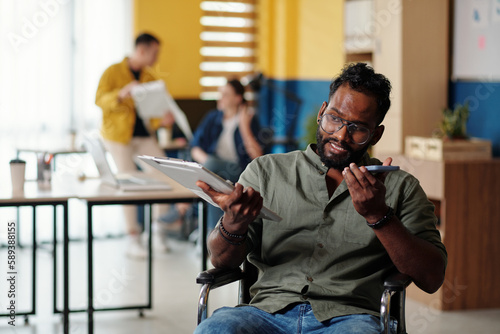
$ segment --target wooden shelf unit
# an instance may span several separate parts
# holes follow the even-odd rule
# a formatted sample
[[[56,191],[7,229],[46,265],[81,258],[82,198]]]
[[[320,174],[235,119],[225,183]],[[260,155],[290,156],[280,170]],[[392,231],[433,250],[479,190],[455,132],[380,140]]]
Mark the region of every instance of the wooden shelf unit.
[[[441,162],[415,159],[400,155],[394,157],[394,163],[418,178],[429,198],[440,205],[440,229],[448,254],[448,264],[443,286],[434,294],[430,295],[411,285],[407,292],[409,297],[439,310],[454,310],[500,308],[500,289],[496,285],[500,280],[500,197],[498,193],[500,186],[500,158],[480,161],[445,161]]]
[[[396,0],[373,0],[374,16],[375,17],[373,63],[374,69],[388,77],[392,84],[391,107],[384,121],[385,129],[384,135],[378,144],[374,146],[374,150],[377,155],[389,152],[404,154],[404,139],[408,136],[431,136],[441,117],[441,111],[448,103],[449,63],[449,0],[420,0],[416,1]]]

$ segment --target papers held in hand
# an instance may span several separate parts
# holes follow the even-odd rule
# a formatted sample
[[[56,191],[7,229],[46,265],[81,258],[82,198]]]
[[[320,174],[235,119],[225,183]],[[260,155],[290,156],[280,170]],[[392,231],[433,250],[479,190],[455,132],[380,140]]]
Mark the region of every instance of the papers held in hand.
[[[163,80],[157,80],[136,85],[132,88],[131,93],[136,108],[139,115],[142,119],[158,118],[162,118],[166,112],[172,112],[176,123],[188,140],[191,140],[193,135],[189,123],[185,114],[179,107],[168,91]]]
[[[219,192],[228,194],[235,188],[230,182],[225,180],[196,162],[189,162],[177,159],[167,158],[163,158],[148,156],[139,156],[138,158],[159,170],[171,178],[211,204],[217,207],[219,206],[215,202],[196,185],[197,180],[202,181],[208,184],[215,190]],[[264,207],[263,207],[259,216],[262,218],[277,221],[281,221],[281,217],[272,211]]]

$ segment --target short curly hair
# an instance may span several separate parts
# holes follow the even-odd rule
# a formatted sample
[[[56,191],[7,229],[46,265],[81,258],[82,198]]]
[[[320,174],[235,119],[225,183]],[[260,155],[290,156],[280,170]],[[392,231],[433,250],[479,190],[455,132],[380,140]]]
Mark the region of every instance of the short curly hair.
[[[330,85],[329,102],[339,87],[347,83],[348,83],[351,89],[375,97],[377,102],[377,109],[378,117],[377,124],[381,124],[391,104],[390,98],[391,88],[391,82],[383,75],[375,72],[372,67],[369,66],[365,63],[354,63],[345,66],[340,74],[332,80]]]
[[[151,43],[155,43],[160,44],[160,40],[155,36],[151,34],[147,33],[143,33],[139,35],[138,35],[135,41],[135,45],[136,47],[140,44],[148,45],[148,47]]]

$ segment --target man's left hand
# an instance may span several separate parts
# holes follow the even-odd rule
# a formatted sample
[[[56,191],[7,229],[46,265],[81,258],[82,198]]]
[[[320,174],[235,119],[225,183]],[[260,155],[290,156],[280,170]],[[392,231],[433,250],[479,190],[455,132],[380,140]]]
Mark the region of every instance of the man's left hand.
[[[387,173],[380,173],[373,176],[364,166],[358,167],[355,163],[351,163],[350,166],[345,168],[342,173],[351,195],[352,200],[355,210],[361,215],[370,223],[374,223],[381,219],[387,213],[388,209],[385,199],[386,189],[384,183]],[[392,158],[387,158],[382,165],[389,166],[392,162]]]

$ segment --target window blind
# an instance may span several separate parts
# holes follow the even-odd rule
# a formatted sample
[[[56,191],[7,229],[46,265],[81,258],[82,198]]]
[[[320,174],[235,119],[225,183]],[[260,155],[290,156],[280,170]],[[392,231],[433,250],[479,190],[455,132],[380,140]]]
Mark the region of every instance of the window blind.
[[[202,1],[200,4],[203,14],[201,19],[202,31],[200,35],[202,46],[200,50],[202,61],[200,65],[202,76],[200,83],[202,90],[200,98],[205,100],[218,99],[219,95],[218,88],[225,83],[228,78],[240,78],[253,73],[256,60],[256,43],[255,39],[256,33],[256,0],[234,0],[232,1]]]

